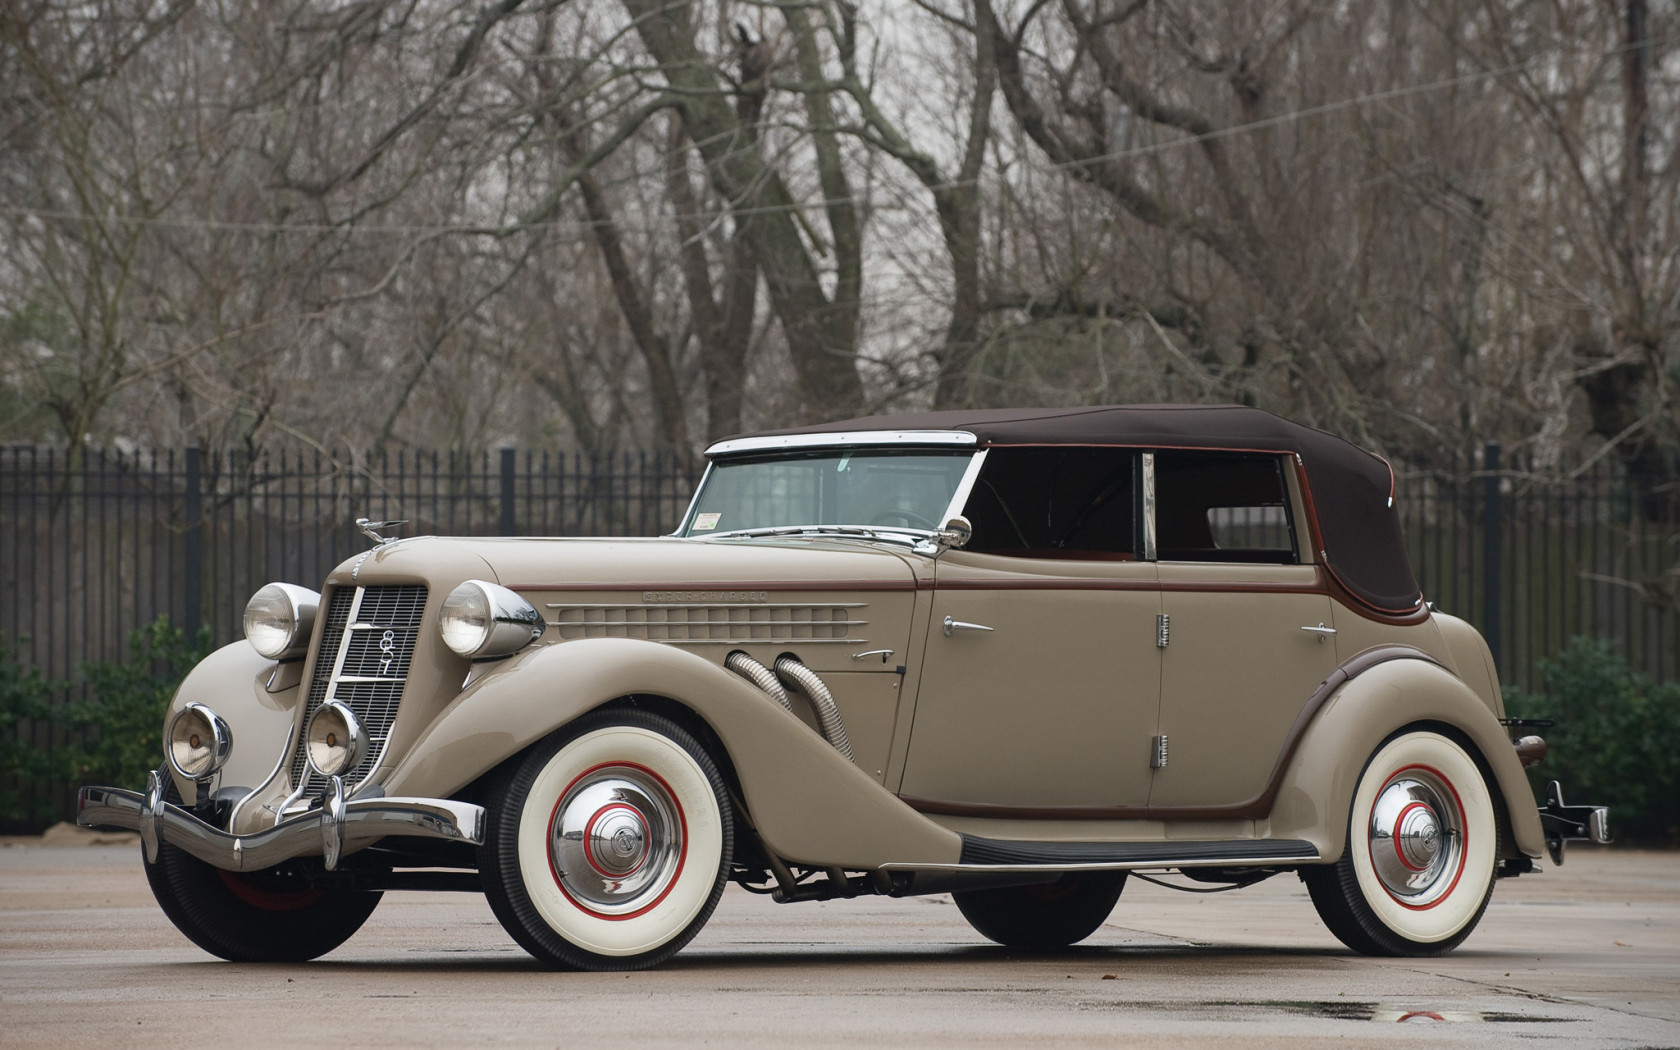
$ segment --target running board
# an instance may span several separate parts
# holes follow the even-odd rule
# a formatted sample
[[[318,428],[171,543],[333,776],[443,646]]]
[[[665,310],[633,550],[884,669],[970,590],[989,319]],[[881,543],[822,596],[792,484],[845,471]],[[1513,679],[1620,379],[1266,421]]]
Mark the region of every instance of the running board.
[[[1291,839],[1264,839],[1209,841],[1159,841],[1107,843],[999,840],[963,834],[959,864],[888,863],[881,866],[885,870],[1026,872],[1031,871],[1117,870],[1164,868],[1290,865],[1320,861],[1320,853],[1310,841]]]

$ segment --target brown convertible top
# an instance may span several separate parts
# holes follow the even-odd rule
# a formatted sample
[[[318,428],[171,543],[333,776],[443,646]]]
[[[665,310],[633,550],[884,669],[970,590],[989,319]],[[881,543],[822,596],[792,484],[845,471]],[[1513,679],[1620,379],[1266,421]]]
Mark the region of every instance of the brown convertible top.
[[[950,430],[974,434],[980,447],[1023,445],[1101,445],[1158,448],[1291,452],[1299,455],[1305,468],[1328,568],[1351,594],[1381,612],[1413,613],[1421,602],[1421,593],[1409,566],[1393,498],[1393,473],[1386,461],[1332,435],[1244,406],[1143,405],[1052,409],[957,410],[877,416],[761,433],[754,436],[892,431]]]

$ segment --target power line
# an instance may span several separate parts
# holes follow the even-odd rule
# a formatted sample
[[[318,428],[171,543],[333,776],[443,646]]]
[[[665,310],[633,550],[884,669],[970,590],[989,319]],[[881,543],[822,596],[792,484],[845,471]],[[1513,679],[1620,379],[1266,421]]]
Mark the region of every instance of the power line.
[[[1588,50],[1561,48],[1554,51],[1542,52],[1522,61],[1494,69],[1477,71],[1422,84],[1382,90],[1284,113],[1246,123],[1199,133],[1186,133],[1168,142],[1130,148],[1078,160],[1049,165],[1052,169],[1067,170],[1098,162],[1130,159],[1279,126],[1367,105],[1445,90],[1453,87],[1501,77],[1524,70],[1551,55]],[[1600,57],[1619,55],[1636,45],[1630,45],[1592,52]],[[1676,36],[1646,42],[1652,46],[1672,43],[1680,38]]]
[[[1437,92],[1521,72],[1551,56],[1588,52],[1600,57],[1616,56],[1635,46],[1661,47],[1680,40],[1678,35],[1608,49],[1552,48],[1503,67],[1472,72],[1425,83],[1375,91],[1204,132],[1179,134],[1167,141],[1142,145],[1043,166],[1043,170],[1069,172],[1095,165],[1157,155],[1216,140],[1231,138],[1369,105]],[[450,234],[496,236],[529,231],[569,231],[582,234],[591,233],[597,224],[583,219],[555,219],[525,225],[490,222],[399,223],[333,222],[299,223],[245,222],[227,220],[105,215],[66,210],[0,204],[0,214],[46,221],[108,223],[115,225],[246,233],[345,233],[435,236]],[[730,215],[743,217],[817,210],[837,204],[858,203],[854,198],[824,198],[791,204],[727,209]],[[919,212],[926,208],[903,203],[868,202],[873,212]],[[651,222],[627,222],[621,217],[612,220],[621,229],[645,232],[658,228]],[[951,180],[935,188],[946,189],[975,184],[979,181]],[[708,212],[686,217],[705,222],[717,218],[716,213]]]

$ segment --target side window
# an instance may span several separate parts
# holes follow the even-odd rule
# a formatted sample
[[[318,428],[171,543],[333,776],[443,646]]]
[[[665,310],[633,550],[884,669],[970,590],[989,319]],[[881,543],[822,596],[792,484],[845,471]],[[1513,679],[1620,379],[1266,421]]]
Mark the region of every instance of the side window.
[[[1298,559],[1282,457],[1277,455],[1187,452],[1161,452],[1155,454],[1156,532],[1158,555],[1161,560],[1295,564]]]
[[[1134,523],[1137,511],[1134,479],[1136,455],[1132,449],[1064,447],[992,448],[963,512],[974,525],[974,534],[965,549],[981,552],[1031,557],[1126,559],[1134,555]]]

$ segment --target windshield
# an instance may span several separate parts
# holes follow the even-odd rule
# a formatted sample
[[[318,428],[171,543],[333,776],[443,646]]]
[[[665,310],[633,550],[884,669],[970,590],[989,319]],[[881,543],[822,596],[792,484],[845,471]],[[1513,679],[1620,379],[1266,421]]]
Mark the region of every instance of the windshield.
[[[694,512],[682,535],[699,536],[766,528],[810,526],[854,526],[937,530],[974,453],[970,450],[945,452],[922,450],[827,450],[809,453],[714,462],[695,501]]]

